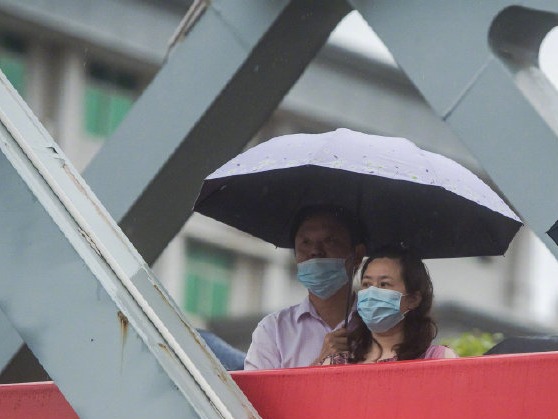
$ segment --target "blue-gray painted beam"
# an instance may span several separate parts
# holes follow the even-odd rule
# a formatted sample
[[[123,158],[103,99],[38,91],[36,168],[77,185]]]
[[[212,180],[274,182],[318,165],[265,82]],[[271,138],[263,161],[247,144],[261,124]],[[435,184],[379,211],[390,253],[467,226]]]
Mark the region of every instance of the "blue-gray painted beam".
[[[176,42],[166,62],[115,133],[84,172],[84,177],[148,263],[152,263],[187,220],[204,177],[241,150],[268,117],[325,41],[333,28],[350,9],[344,0],[324,2],[302,0],[266,2],[255,0],[236,2],[219,0],[206,3],[207,8],[187,33]]]
[[[4,268],[0,280],[0,308],[36,356],[80,417],[132,418],[175,417],[255,417],[257,413],[195,331],[190,327],[143,260],[52,139],[2,75],[0,81],[0,175],[3,187],[0,199],[0,262]]]
[[[558,246],[546,233],[558,219],[558,184],[554,180],[558,178],[558,125],[554,110],[558,109],[558,94],[541,74],[534,61],[542,35],[556,24],[557,3],[549,1],[522,1],[521,5],[544,13],[533,13],[526,9],[512,8],[517,2],[499,0],[483,2],[432,0],[428,1],[407,1],[377,0],[373,2],[353,0],[349,1],[365,18],[384,42],[399,64],[440,117],[446,122],[478,159],[482,166],[525,221],[557,257]]]

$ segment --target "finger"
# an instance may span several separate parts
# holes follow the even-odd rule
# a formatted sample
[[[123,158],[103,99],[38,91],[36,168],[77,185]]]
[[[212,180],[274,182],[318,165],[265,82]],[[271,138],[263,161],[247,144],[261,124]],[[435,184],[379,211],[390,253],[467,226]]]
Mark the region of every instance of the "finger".
[[[345,342],[346,343],[341,343],[337,344],[334,346],[334,350],[335,352],[339,352],[348,351],[349,349],[349,345]]]
[[[333,341],[330,347],[333,348],[338,351],[348,350],[349,346],[347,339],[340,339]]]
[[[347,336],[348,334],[348,332],[346,328],[341,328],[329,333],[331,333],[332,336]]]

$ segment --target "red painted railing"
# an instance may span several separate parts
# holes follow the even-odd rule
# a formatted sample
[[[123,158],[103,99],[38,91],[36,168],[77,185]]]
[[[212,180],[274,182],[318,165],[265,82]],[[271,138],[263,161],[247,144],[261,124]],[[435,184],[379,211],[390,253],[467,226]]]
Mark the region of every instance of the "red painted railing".
[[[555,394],[558,387],[558,352],[533,354],[501,355],[459,359],[414,361],[361,365],[319,367],[230,373],[264,419],[329,418],[414,418],[526,418],[530,419],[558,417],[558,398]],[[19,419],[58,419],[77,418],[76,414],[53,383],[31,383],[0,386],[0,418]]]
[[[501,355],[456,359],[414,361],[360,365],[338,366],[232,373],[233,377],[264,419],[290,418],[333,418],[387,418],[391,419],[448,418],[526,418],[530,419],[558,417],[558,352],[533,354]]]
[[[7,385],[0,385],[0,418],[4,419],[76,419],[78,416],[55,385],[51,382],[43,382],[39,383],[31,383]]]

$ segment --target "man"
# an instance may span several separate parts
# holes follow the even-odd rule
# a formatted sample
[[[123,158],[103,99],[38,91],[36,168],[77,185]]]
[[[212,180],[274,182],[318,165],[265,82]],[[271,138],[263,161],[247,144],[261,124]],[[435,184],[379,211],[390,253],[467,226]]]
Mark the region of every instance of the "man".
[[[262,319],[253,333],[252,340],[245,362],[245,370],[298,367],[316,364],[329,355],[348,350],[347,333],[344,324],[347,308],[347,298],[355,299],[350,291],[352,285],[352,276],[365,254],[365,248],[358,223],[345,209],[329,207],[310,207],[301,211],[291,229],[297,268],[297,276],[309,291],[306,299],[299,304],[271,314]]]

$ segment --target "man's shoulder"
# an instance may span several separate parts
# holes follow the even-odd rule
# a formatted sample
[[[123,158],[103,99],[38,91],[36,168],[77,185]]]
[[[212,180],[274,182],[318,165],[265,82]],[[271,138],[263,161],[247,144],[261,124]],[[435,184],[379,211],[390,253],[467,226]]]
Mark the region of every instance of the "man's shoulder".
[[[278,310],[267,315],[259,322],[259,325],[266,325],[275,324],[286,321],[296,322],[301,315],[307,311],[307,305],[305,301],[300,302],[300,303]]]
[[[266,320],[270,321],[286,317],[290,317],[298,313],[300,310],[303,304],[302,302],[279,310],[278,310],[267,315],[262,319],[262,322]]]

